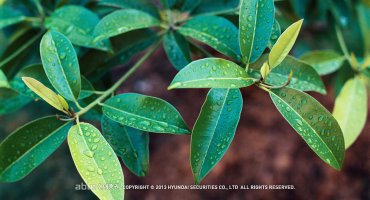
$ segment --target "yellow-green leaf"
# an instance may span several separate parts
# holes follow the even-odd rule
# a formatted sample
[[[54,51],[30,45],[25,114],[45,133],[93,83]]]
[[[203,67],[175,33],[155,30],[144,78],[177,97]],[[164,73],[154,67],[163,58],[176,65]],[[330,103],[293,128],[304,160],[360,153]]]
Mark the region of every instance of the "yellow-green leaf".
[[[73,126],[69,131],[68,136],[68,143],[72,156],[74,162],[79,173],[88,186],[90,187],[92,191],[99,199],[110,200],[122,200],[124,196],[124,176],[118,159],[114,151],[101,134],[100,131],[90,124],[84,123],[79,123]]]
[[[297,38],[303,23],[303,20],[298,20],[300,21],[296,22],[286,29],[281,35],[271,50],[269,57],[269,64],[271,68],[271,69],[279,65],[285,58],[289,53],[293,46]]]
[[[58,110],[63,111],[61,112],[66,112],[65,108],[69,109],[68,108],[68,104],[65,101],[63,97],[60,96],[44,85],[40,82],[35,79],[28,77],[22,77],[22,79],[27,86],[28,87],[39,96],[49,104]]]
[[[363,129],[366,122],[367,116],[367,96],[366,87],[358,77],[357,78],[351,79],[346,82],[335,102],[334,110],[333,115],[337,120],[343,132],[344,136],[345,143],[345,147],[348,148],[353,144]]]

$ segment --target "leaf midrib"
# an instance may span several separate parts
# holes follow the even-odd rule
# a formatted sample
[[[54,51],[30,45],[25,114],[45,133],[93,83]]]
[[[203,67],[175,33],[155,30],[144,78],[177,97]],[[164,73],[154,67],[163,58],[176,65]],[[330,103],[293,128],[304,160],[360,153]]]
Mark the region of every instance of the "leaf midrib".
[[[307,119],[305,119],[291,106],[287,103],[286,102],[284,99],[280,98],[281,97],[275,94],[275,93],[270,91],[270,94],[273,94],[288,106],[289,106],[290,109],[294,111],[297,115],[298,116],[302,119],[302,121],[306,123],[311,129],[319,139],[329,151],[333,157],[335,161],[336,161],[338,166],[340,167],[341,165],[338,161],[333,152],[327,145],[319,135],[316,131],[306,120]],[[284,114],[283,117],[285,118]]]
[[[78,130],[82,135],[82,136],[80,135],[83,139],[84,144],[86,148],[90,151],[92,151],[87,143],[85,138],[85,134],[83,132],[81,128],[81,124],[77,122]],[[92,159],[94,163],[97,168],[101,168],[100,167],[97,163],[95,158],[92,158]],[[107,184],[108,183],[103,174],[99,175],[101,176],[105,184]],[[111,198],[114,199],[114,198],[110,190],[107,191]],[[101,137],[102,137],[100,132],[98,133],[97,133],[98,135],[99,133]],[[76,136],[78,137],[78,133]],[[82,174],[84,173],[79,173]]]
[[[213,140],[213,138],[215,134],[215,132],[218,126],[219,120],[223,112],[224,107],[230,91],[230,89],[227,89],[227,94],[226,92],[224,100],[223,102],[218,116],[217,119],[216,123],[212,132],[213,133],[210,141],[207,148],[206,153],[202,162],[200,166],[199,172],[199,176],[201,176],[201,173],[206,159],[209,152],[210,147]],[[202,111],[201,112],[202,114]]]
[[[38,142],[30,148],[19,157],[15,160],[7,167],[2,171],[4,172],[0,174],[5,174],[6,171],[17,163],[29,153],[42,143],[48,139],[57,132],[63,128],[71,122],[68,122],[64,124],[59,127],[55,130],[49,134],[44,138]],[[48,118],[43,118],[46,119]]]
[[[167,122],[155,120],[155,119],[148,118],[143,116],[132,113],[130,113],[126,111],[120,109],[109,105],[107,104],[102,104],[103,107],[105,107],[115,110],[119,112],[121,112],[130,116],[137,117],[137,118],[146,120],[154,122],[159,124],[164,123],[166,123],[170,126],[168,127],[172,127],[180,129],[186,131],[187,134],[189,131],[180,127],[179,127],[175,125],[173,125]],[[107,115],[107,117],[108,117],[114,121],[118,122],[119,123],[121,123],[117,121],[113,119]]]

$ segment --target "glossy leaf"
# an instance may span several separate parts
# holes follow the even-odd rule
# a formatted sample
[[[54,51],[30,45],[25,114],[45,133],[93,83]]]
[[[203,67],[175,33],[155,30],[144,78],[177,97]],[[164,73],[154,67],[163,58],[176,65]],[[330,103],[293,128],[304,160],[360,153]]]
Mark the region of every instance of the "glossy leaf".
[[[102,129],[104,136],[110,144],[119,157],[121,157],[124,163],[128,168],[133,173],[138,176],[146,176],[148,172],[149,168],[149,134],[145,132],[122,125],[112,120],[103,115],[101,123]]]
[[[178,30],[182,35],[193,38],[210,46],[222,53],[237,60],[240,60],[240,52],[238,42],[236,38],[238,37],[238,29],[231,22],[224,18],[215,16],[199,16],[191,19]]]
[[[161,133],[184,134],[190,133],[186,125],[179,112],[170,104],[163,100],[153,97],[143,95],[139,94],[130,93],[126,93],[111,98],[106,101],[103,105],[103,113],[112,120],[120,123],[124,125],[148,132]]]
[[[274,20],[274,24],[272,30],[269,42],[268,41],[268,46],[271,50],[272,48],[276,43],[278,39],[281,35],[281,28],[279,22],[276,20]]]
[[[35,64],[30,66],[29,66],[22,69],[13,79],[10,84],[13,89],[22,94],[30,97],[36,100],[40,99],[40,97],[27,87],[24,83],[22,79],[22,77],[28,77],[33,78],[37,80],[47,87],[51,89],[55,92],[53,89],[53,87],[47,77],[44,70],[42,65],[40,64]],[[95,89],[94,88],[90,82],[83,76],[81,76],[81,92],[79,96],[79,99],[83,99],[88,97],[92,95]]]
[[[345,152],[343,135],[338,123],[334,118],[329,111],[328,111],[318,102],[312,97],[302,92],[288,88],[283,88],[281,89],[275,89],[270,91],[270,95],[275,105],[283,116],[295,130],[305,141],[309,146],[321,159],[334,168],[338,170],[342,167]]]
[[[345,57],[332,50],[322,50],[320,51],[315,51],[309,52],[301,56],[301,60],[309,64],[313,67],[314,67],[317,72],[321,75],[326,75],[334,72],[338,70],[342,65],[345,60]]]
[[[40,46],[40,50],[42,62],[45,72],[50,82],[53,86],[58,92],[60,94],[67,99],[73,101],[77,99],[80,93],[81,88],[81,84],[80,71],[76,53],[71,43],[65,36],[58,32],[54,31],[48,31],[44,36],[41,42]]]
[[[274,5],[273,0],[242,0],[240,8],[239,27],[240,27],[239,34],[240,47],[243,58],[243,63],[252,63],[256,61],[262,54],[266,48],[269,41],[274,23]]]
[[[79,123],[73,126],[69,131],[68,136],[68,143],[73,160],[78,171],[82,178],[96,196],[100,199],[123,199],[124,195],[124,176],[119,161],[111,147],[101,134],[100,131],[90,124],[84,123]],[[114,187],[107,189],[102,189],[97,186],[108,187],[111,183]]]
[[[71,122],[65,122],[59,121],[54,115],[49,117],[42,118],[31,122],[18,129],[8,136],[0,145],[0,181],[7,182],[12,182],[17,181],[23,178],[31,172],[46,159],[63,143],[72,124]]]
[[[95,29],[94,33],[95,37],[95,41],[99,41],[105,39],[125,33],[134,30],[152,27],[160,25],[160,21],[149,14],[142,11],[131,9],[122,10],[116,11],[104,17],[98,24]]]
[[[64,99],[64,98],[60,96],[35,79],[28,77],[23,77],[22,79],[27,86],[35,93],[50,105],[58,110],[62,111],[63,112],[67,112],[68,110],[68,105]]]
[[[365,86],[359,78],[355,78],[347,81],[341,91],[339,95],[336,99],[334,108],[333,115],[337,120],[343,132],[345,144],[345,147],[348,148],[353,144],[361,132],[365,125],[367,118],[367,92]]]
[[[12,89],[8,88],[0,88],[0,115],[3,115],[11,113],[16,111],[20,109],[26,105],[31,102],[31,99],[26,96],[20,94]]]
[[[253,84],[254,80],[250,77],[247,74],[243,68],[232,62],[224,59],[216,58],[207,58],[192,62],[178,73],[168,88],[170,89],[187,88],[240,88],[249,86]]]
[[[190,63],[191,60],[190,55],[190,51],[189,46],[185,38],[177,33],[175,32],[169,32],[164,36],[163,43],[167,56],[174,67],[178,70],[180,70]]]
[[[297,38],[303,23],[303,19],[293,24],[284,31],[279,38],[276,43],[271,50],[270,54],[269,55],[269,64],[271,68],[274,68],[280,64],[285,58],[289,53],[293,46]]]
[[[9,6],[1,6],[0,4],[0,29],[20,22],[24,20],[25,18],[25,16],[20,11],[16,10]]]
[[[54,11],[50,17],[46,18],[45,25],[48,29],[55,30],[63,34],[68,37],[71,42],[76,45],[85,47],[101,49],[101,50],[108,51],[110,48],[110,44],[108,40],[105,40],[97,43],[93,42],[94,39],[93,34],[95,26],[99,23],[99,19],[97,15],[91,11],[81,6],[70,5],[64,6]]]
[[[289,87],[303,91],[313,91],[318,92],[322,94],[326,94],[326,90],[324,84],[321,79],[318,73],[310,66],[294,58],[295,57],[288,56],[280,65],[271,70],[269,74],[266,79],[266,83],[277,86],[284,85],[288,81],[290,73],[294,73],[288,86]]]
[[[196,184],[199,184],[201,181],[221,159],[223,157],[232,141],[237,127],[242,109],[243,102],[241,94],[238,89],[212,89],[208,94],[199,116],[195,124],[191,138],[191,165]]]
[[[0,70],[0,88],[5,87],[9,87],[9,84],[6,76],[2,70]]]

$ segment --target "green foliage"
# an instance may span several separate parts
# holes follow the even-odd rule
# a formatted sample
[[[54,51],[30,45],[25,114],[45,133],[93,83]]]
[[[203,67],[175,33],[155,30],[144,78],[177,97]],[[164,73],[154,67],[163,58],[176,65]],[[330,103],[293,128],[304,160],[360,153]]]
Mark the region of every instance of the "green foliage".
[[[92,192],[101,199],[123,199],[124,178],[117,156],[121,157],[125,166],[137,176],[146,176],[149,171],[149,134],[158,133],[191,136],[191,153],[190,163],[196,184],[200,183],[225,154],[234,137],[242,109],[243,101],[240,90],[253,85],[268,93],[281,114],[314,152],[325,162],[337,170],[343,166],[345,148],[349,147],[360,134],[366,121],[367,111],[367,96],[366,85],[370,78],[369,20],[370,12],[369,4],[364,1],[318,1],[313,5],[311,1],[235,0],[162,0],[161,4],[146,0],[104,0],[98,1],[24,1],[17,3],[7,2],[0,6],[0,115],[5,115],[18,110],[35,100],[41,99],[58,110],[51,109],[53,116],[42,118],[25,125],[6,138],[0,145],[0,182],[10,182],[20,180],[46,159],[65,139],[68,132],[68,142],[75,165],[83,180],[92,188]],[[210,89],[195,126],[190,130],[179,112],[169,103],[159,98],[133,93],[116,94],[120,86],[158,50],[160,46],[164,47],[168,59],[178,72],[167,89],[200,88]],[[316,100],[304,92],[311,90],[326,95],[326,89],[319,75],[329,75],[334,78],[333,86],[338,96],[335,103],[334,116]],[[113,68],[122,68],[125,73],[114,79],[109,74]],[[92,125],[81,121],[86,120],[101,122],[102,133]],[[96,185],[108,186],[116,183],[115,189],[99,190]],[[302,27],[307,28],[308,32],[297,39]],[[309,34],[309,30],[321,27],[313,36]],[[307,9],[316,8],[314,13]]]
[[[21,179],[27,175],[53,153],[64,141],[71,126],[71,122],[63,122],[59,120],[54,116],[50,116],[33,121],[18,129],[8,136],[0,145],[1,160],[0,161],[0,180],[6,182],[13,182]]]
[[[353,79],[348,80],[345,84],[336,100],[334,108],[333,115],[337,120],[342,129],[344,135],[344,139],[346,148],[348,148],[352,145],[359,135],[364,127],[366,121],[367,115],[367,110],[363,108],[367,108],[367,97],[366,88],[363,82],[357,77]]]
[[[242,0],[241,3],[240,10],[239,25],[240,29],[239,34],[241,51],[243,55],[243,61],[246,63],[253,63],[261,56],[269,41],[274,23],[274,7],[273,0]]]
[[[205,102],[202,107],[202,109],[196,122],[193,131],[191,139],[191,165],[196,184],[199,184],[200,182],[221,159],[226,152],[234,136],[239,120],[242,108],[243,100],[240,91],[237,89],[212,89],[208,94]]]
[[[125,93],[127,94],[122,94],[109,99],[103,104],[103,114],[112,120],[120,123],[140,130],[158,133],[186,134],[190,133],[186,125],[181,116],[175,108],[171,105],[165,101],[157,98],[152,97],[139,94],[129,93]]]
[[[122,199],[124,192],[123,188],[124,184],[124,177],[118,159],[115,155],[114,151],[98,130],[93,125],[85,123],[78,123],[68,131],[68,144],[77,169],[84,180],[91,188],[92,191],[101,199]],[[99,188],[99,184],[107,186],[114,183],[115,187],[110,189],[103,189]]]
[[[337,122],[331,114],[318,102],[313,98],[306,94],[293,89],[284,88],[280,89],[274,89],[270,91],[270,95],[275,105],[284,117],[289,123],[306,142],[315,153],[323,160],[334,168],[339,170],[342,166],[344,158],[344,141],[342,132]]]
[[[67,37],[58,32],[54,31],[50,31],[44,35],[41,41],[40,48],[40,52],[41,58],[45,72],[50,82],[54,87],[61,95],[69,100],[77,100],[80,93],[81,87],[81,82],[79,66],[76,53],[72,45]]]

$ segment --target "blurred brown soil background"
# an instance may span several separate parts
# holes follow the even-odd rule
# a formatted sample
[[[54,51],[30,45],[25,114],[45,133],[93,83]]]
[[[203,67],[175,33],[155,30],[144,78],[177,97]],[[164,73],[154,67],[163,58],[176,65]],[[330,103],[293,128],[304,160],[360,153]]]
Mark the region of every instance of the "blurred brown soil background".
[[[370,126],[369,119],[363,132],[355,144],[347,151],[343,169],[339,172],[330,167],[318,158],[315,154],[281,116],[271,101],[268,94],[255,87],[251,87],[242,90],[244,101],[244,107],[238,128],[230,148],[221,161],[204,180],[201,184],[220,185],[278,185],[283,184],[294,185],[295,190],[125,190],[125,199],[142,200],[181,199],[188,200],[211,199],[328,199],[348,200],[370,199]],[[66,142],[61,148],[36,170],[23,180],[16,183],[0,185],[0,199],[97,199],[89,191],[77,191],[73,188],[82,181],[73,165]],[[136,92],[163,98],[175,106],[180,112],[190,127],[194,124],[205,98],[207,90],[192,89],[167,91],[167,87],[176,73],[167,60],[162,50],[155,53],[122,87],[119,93],[128,92]],[[192,185],[193,181],[189,160],[190,144],[190,136],[179,136],[160,134],[150,134],[150,166],[149,175],[144,178],[136,177],[124,167],[125,183],[129,185]],[[40,111],[39,106],[43,102],[39,102],[29,106],[20,113],[0,117],[1,124],[0,135],[2,139],[19,125],[24,123],[34,116],[26,110],[37,110],[38,115],[48,111]],[[334,102],[333,91],[328,87],[329,95],[325,96],[313,94],[327,109],[332,110]],[[112,73],[118,77],[123,71],[117,68]]]

